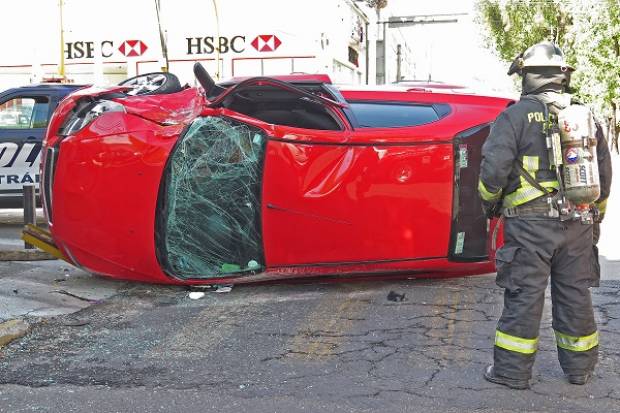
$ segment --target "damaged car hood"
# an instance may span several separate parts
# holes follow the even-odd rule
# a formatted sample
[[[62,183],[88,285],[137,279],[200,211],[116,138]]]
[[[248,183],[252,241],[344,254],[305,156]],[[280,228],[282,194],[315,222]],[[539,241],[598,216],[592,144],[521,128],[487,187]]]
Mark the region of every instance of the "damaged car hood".
[[[199,115],[205,104],[205,99],[198,89],[194,88],[187,88],[180,92],[171,94],[134,96],[112,99],[115,101],[122,104],[128,113],[132,114],[163,125],[188,124]]]

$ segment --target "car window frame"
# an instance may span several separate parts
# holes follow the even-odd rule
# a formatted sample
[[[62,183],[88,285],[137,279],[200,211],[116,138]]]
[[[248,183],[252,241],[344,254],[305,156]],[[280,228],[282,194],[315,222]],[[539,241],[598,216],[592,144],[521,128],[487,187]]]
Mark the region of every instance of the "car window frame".
[[[444,103],[419,102],[402,100],[388,100],[366,99],[350,99],[346,101],[348,103],[346,113],[354,130],[390,129],[414,128],[421,126],[427,126],[439,122],[451,114],[453,109],[450,104]],[[383,105],[414,106],[420,106],[431,107],[435,112],[437,116],[437,119],[430,122],[408,125],[382,126],[363,126],[356,114],[352,105],[357,103],[361,103]],[[438,107],[444,108],[441,112],[438,111]]]
[[[1,105],[16,99],[31,99],[35,101],[29,121],[29,127],[0,127],[0,130],[5,131],[16,131],[39,130],[45,130],[49,123],[52,108],[54,104],[52,95],[37,93],[24,93],[23,92],[9,95],[4,97],[5,98],[0,104]],[[45,117],[45,125],[34,127],[33,122],[37,113],[35,109],[38,103],[37,99],[45,99],[46,101],[47,109],[43,110]]]

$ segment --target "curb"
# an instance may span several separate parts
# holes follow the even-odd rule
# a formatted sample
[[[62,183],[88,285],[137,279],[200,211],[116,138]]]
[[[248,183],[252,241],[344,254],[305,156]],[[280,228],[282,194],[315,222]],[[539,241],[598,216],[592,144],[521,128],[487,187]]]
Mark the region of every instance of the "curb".
[[[27,250],[23,250],[0,250],[0,261],[29,261],[50,260],[54,260],[57,258],[44,251],[37,249]]]
[[[30,329],[30,325],[26,321],[19,319],[13,319],[0,324],[0,348],[1,348],[17,338],[23,337]]]

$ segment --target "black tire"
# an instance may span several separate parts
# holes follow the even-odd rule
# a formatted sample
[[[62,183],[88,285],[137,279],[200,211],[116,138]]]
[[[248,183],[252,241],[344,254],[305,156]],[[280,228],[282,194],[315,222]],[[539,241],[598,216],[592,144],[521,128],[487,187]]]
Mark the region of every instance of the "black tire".
[[[119,86],[129,86],[134,87],[134,90],[128,92],[129,95],[148,95],[167,94],[179,92],[183,89],[177,76],[171,73],[163,72],[153,72],[136,76],[125,80],[119,83]]]

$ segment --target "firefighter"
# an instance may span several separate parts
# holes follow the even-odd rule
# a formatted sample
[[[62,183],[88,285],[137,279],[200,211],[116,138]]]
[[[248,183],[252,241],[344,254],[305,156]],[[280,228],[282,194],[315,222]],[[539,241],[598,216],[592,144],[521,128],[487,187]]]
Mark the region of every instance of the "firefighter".
[[[562,216],[562,205],[558,201],[558,193],[563,193],[557,171],[551,161],[546,137],[557,114],[572,103],[568,88],[573,68],[568,65],[560,48],[551,42],[542,42],[532,46],[516,58],[507,74],[518,73],[522,78],[522,95],[519,101],[506,109],[498,116],[483,147],[478,189],[488,218],[501,212],[504,216],[504,244],[496,253],[497,284],[504,289],[504,307],[496,329],[493,364],[484,369],[484,379],[516,389],[528,389],[537,348],[546,287],[551,278],[552,316],[559,361],[569,383],[583,385],[591,378],[598,357],[599,335],[594,317],[589,287],[598,285],[595,264],[592,222]],[[611,182],[611,161],[606,141],[599,126],[596,135],[596,150],[600,182],[600,195],[596,201],[602,217]]]

